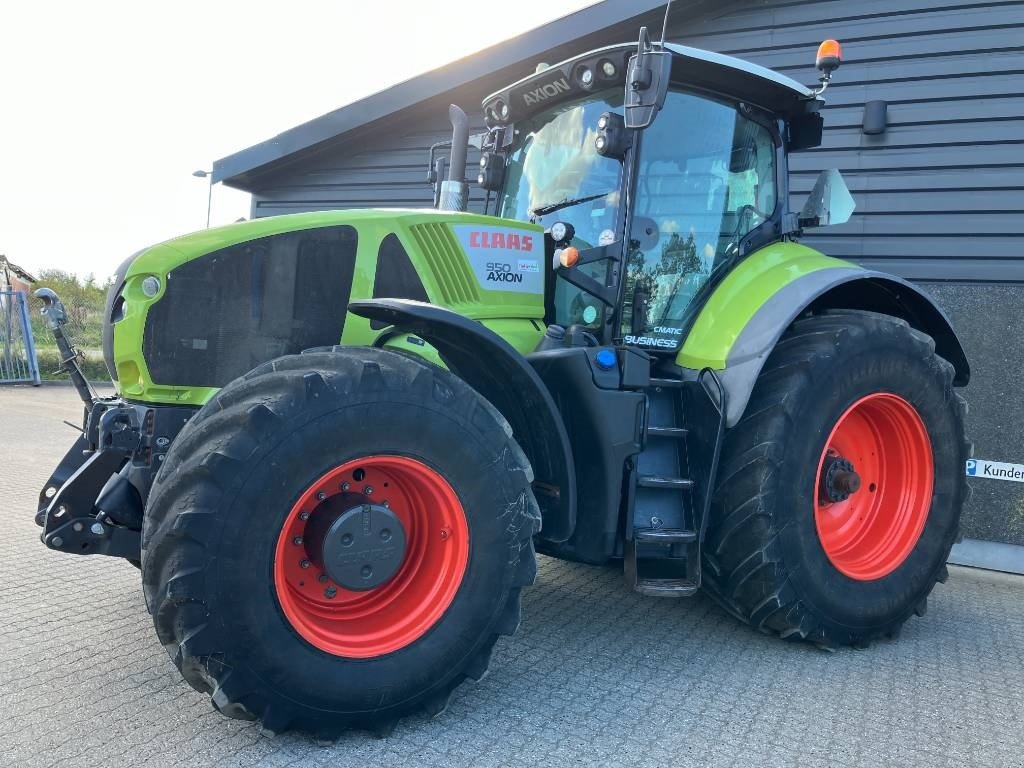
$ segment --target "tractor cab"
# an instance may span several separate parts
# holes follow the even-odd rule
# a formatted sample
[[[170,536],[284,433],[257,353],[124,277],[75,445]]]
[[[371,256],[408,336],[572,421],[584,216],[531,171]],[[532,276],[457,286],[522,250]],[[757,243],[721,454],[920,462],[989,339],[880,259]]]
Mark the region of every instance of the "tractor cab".
[[[653,352],[676,353],[703,300],[736,261],[760,246],[795,235],[802,223],[788,211],[787,152],[819,145],[822,131],[820,88],[812,89],[770,70],[729,56],[672,44],[652,46],[642,32],[640,46],[616,45],[589,52],[537,72],[484,99],[484,111],[489,131],[484,141],[478,182],[488,190],[488,204],[495,216],[542,224],[553,269],[547,294],[547,321],[564,327],[581,326],[603,343],[623,343]],[[824,82],[839,62],[837,56],[820,62]],[[840,179],[832,181],[836,193],[846,192]],[[848,218],[853,200],[843,206]]]

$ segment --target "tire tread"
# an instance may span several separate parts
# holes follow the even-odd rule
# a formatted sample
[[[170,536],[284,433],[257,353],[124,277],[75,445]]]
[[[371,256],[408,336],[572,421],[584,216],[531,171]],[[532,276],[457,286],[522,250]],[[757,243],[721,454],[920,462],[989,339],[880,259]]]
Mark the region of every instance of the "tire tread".
[[[888,625],[865,635],[832,627],[793,587],[777,541],[781,534],[771,513],[773,502],[771,484],[763,480],[781,475],[786,435],[799,418],[796,391],[814,383],[816,363],[835,357],[850,339],[872,333],[899,334],[921,358],[929,358],[948,391],[952,392],[953,365],[936,355],[933,339],[899,319],[869,312],[840,310],[801,319],[795,322],[774,349],[763,369],[742,419],[726,436],[715,494],[715,503],[703,557],[705,591],[731,614],[762,631],[771,632],[786,640],[807,640],[829,649],[839,645],[862,646],[878,637],[895,635],[909,615],[923,616],[927,606],[926,596]],[[948,576],[944,559],[936,568],[929,591]],[[959,421],[966,415],[966,401],[954,393]],[[966,480],[959,478],[961,497],[966,496]]]
[[[310,722],[279,698],[265,694],[244,670],[225,668],[210,623],[215,620],[202,600],[204,571],[213,559],[215,503],[240,483],[249,458],[284,419],[310,418],[347,393],[358,391],[404,390],[471,413],[477,429],[495,429],[506,440],[502,458],[509,472],[523,476],[526,490],[533,475],[527,457],[511,437],[511,428],[495,408],[452,374],[413,357],[369,348],[334,347],[282,358],[262,365],[227,385],[196,415],[176,441],[155,482],[147,506],[143,537],[143,580],[146,599],[159,639],[187,682],[198,691],[210,694],[214,708],[228,717],[260,721],[263,729],[275,735],[296,727],[314,732],[318,738],[333,743],[345,729],[357,728],[385,736],[407,711],[356,715]],[[519,626],[521,588],[533,584],[537,572],[532,536],[540,530],[540,510],[528,489],[504,512],[507,530],[514,536],[515,545],[510,547],[511,584],[489,634],[462,666],[462,671],[414,707],[440,713],[454,691],[465,679],[482,679],[489,667],[492,649],[499,635],[511,635]]]

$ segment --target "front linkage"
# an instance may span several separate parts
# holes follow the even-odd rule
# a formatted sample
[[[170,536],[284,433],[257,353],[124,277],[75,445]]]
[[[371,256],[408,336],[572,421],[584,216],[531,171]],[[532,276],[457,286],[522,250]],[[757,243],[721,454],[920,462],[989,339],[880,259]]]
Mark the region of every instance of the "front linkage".
[[[103,554],[138,561],[140,557],[144,498],[172,440],[196,409],[188,407],[155,407],[132,404],[119,397],[100,397],[93,392],[78,365],[78,353],[62,329],[67,320],[63,306],[56,294],[47,288],[35,293],[44,302],[42,312],[48,321],[61,355],[61,369],[68,373],[85,405],[82,433],[66,454],[41,490],[35,520],[43,529],[41,539],[48,548],[76,554]]]

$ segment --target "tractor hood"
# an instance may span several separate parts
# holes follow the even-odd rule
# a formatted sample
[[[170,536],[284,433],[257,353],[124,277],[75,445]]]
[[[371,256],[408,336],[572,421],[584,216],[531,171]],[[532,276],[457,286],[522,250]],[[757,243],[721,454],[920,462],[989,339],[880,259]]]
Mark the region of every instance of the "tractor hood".
[[[109,371],[125,398],[154,402],[201,404],[221,386],[270,359],[319,346],[374,343],[383,327],[346,311],[350,300],[389,297],[428,301],[480,321],[517,320],[530,326],[544,315],[545,264],[543,231],[540,226],[467,213],[427,210],[370,209],[304,213],[253,220],[196,232],[141,250],[119,267],[108,297],[104,333],[104,353]]]

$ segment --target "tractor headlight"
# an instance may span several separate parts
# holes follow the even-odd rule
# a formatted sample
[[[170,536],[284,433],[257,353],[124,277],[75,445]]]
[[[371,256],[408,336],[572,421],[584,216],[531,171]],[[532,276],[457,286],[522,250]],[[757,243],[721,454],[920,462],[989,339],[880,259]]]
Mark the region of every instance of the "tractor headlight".
[[[615,77],[617,69],[613,62],[607,59],[601,62],[601,70],[604,76],[609,79]]]
[[[623,117],[613,112],[604,112],[597,121],[597,134],[594,145],[598,154],[609,157],[613,157],[622,160],[632,143],[632,132],[626,129]]]
[[[485,149],[481,154],[479,162],[479,171],[477,179],[479,185],[489,191],[497,191],[501,189],[503,183],[505,170],[505,159],[503,155]]]
[[[565,245],[569,243],[575,235],[575,231],[571,224],[561,221],[557,221],[550,226],[549,235],[556,245]]]
[[[159,278],[152,276],[147,276],[141,283],[141,289],[144,295],[150,298],[154,297],[160,292],[161,284]]]

